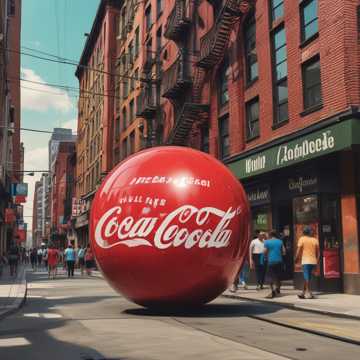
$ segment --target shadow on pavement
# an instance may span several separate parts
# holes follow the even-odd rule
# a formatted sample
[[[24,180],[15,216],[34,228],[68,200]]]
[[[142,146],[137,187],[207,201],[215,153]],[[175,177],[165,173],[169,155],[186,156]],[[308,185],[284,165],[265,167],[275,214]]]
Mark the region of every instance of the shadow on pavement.
[[[262,315],[277,312],[281,308],[272,304],[266,305],[262,305],[242,302],[244,303],[236,303],[216,304],[212,303],[197,307],[191,307],[171,309],[147,308],[138,308],[128,309],[124,311],[125,314],[137,316],[168,317],[214,317],[212,318],[220,317],[238,317],[254,315]]]

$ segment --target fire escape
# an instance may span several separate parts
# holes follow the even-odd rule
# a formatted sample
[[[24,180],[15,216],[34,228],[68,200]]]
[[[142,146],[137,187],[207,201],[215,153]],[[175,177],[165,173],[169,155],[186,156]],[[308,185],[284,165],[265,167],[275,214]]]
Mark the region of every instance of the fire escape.
[[[200,39],[200,53],[199,58],[191,62],[195,62],[195,67],[191,64],[187,63],[188,56],[184,48],[184,40],[189,30],[191,22],[190,14],[195,13],[194,2],[190,0],[176,0],[174,8],[169,17],[164,34],[167,38],[172,40],[177,43],[180,51],[180,55],[173,65],[163,73],[163,87],[162,96],[168,98],[172,103],[174,107],[175,117],[175,123],[167,141],[168,144],[177,145],[186,145],[187,140],[191,131],[196,125],[200,125],[208,119],[209,104],[203,104],[201,97],[206,75],[218,64],[221,62],[228,48],[231,32],[244,13],[248,11],[253,0],[211,0],[207,0],[214,6],[223,3],[223,4],[212,29]]]

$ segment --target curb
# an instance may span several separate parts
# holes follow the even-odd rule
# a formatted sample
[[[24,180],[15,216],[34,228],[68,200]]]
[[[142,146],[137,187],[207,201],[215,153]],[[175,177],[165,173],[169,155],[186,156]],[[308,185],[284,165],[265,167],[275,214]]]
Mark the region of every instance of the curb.
[[[22,273],[21,278],[17,282],[12,285],[12,287],[16,286],[16,297],[12,304],[7,305],[5,309],[5,310],[0,311],[0,320],[1,320],[16,312],[18,309],[22,307],[26,300],[27,293],[27,289],[26,270],[24,269]]]
[[[291,304],[283,302],[276,302],[270,301],[263,299],[255,299],[248,297],[244,296],[225,294],[220,295],[225,298],[250,301],[265,304],[269,304],[286,308],[297,311],[303,311],[323,315],[339,318],[346,319],[356,320],[360,320],[360,316],[352,315],[324,310],[314,309],[301,306],[302,305]]]

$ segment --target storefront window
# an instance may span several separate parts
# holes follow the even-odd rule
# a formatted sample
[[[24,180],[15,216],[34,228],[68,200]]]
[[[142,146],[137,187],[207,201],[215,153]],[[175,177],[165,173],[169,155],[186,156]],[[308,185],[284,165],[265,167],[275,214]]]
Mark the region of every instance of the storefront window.
[[[293,202],[294,222],[294,249],[296,249],[299,238],[303,235],[303,231],[305,226],[309,226],[312,230],[313,236],[319,239],[318,231],[319,227],[318,195],[310,195],[308,196],[294,198]],[[301,267],[298,263],[295,267],[295,271],[301,271]]]
[[[256,230],[268,232],[267,231],[272,228],[271,223],[270,212],[268,207],[258,207],[252,209],[252,228],[253,234]]]

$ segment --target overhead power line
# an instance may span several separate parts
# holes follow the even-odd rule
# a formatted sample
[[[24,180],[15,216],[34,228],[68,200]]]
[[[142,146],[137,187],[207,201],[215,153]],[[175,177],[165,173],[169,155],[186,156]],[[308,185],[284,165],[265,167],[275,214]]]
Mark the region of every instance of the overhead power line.
[[[25,56],[27,56],[41,60],[56,63],[63,64],[81,68],[95,72],[96,72],[107,75],[125,79],[143,82],[149,82],[149,80],[147,79],[140,78],[136,78],[132,76],[124,75],[117,74],[94,68],[84,65],[79,64],[76,62],[71,60],[48,54],[47,56],[51,56],[57,58],[55,59],[50,59],[52,58],[37,55],[26,52],[16,50],[7,48],[5,50],[9,52],[16,53]],[[37,51],[32,49],[31,51]]]
[[[40,85],[52,87],[56,88],[60,88],[66,90],[72,91],[76,91],[88,94],[95,96],[100,96],[113,98],[121,100],[122,98],[118,96],[110,94],[100,93],[95,92],[77,88],[66,85],[65,85],[50,83],[41,82],[30,80],[25,79],[20,77],[20,78],[11,77],[10,76],[9,81],[18,81],[18,80],[35,84]]]

